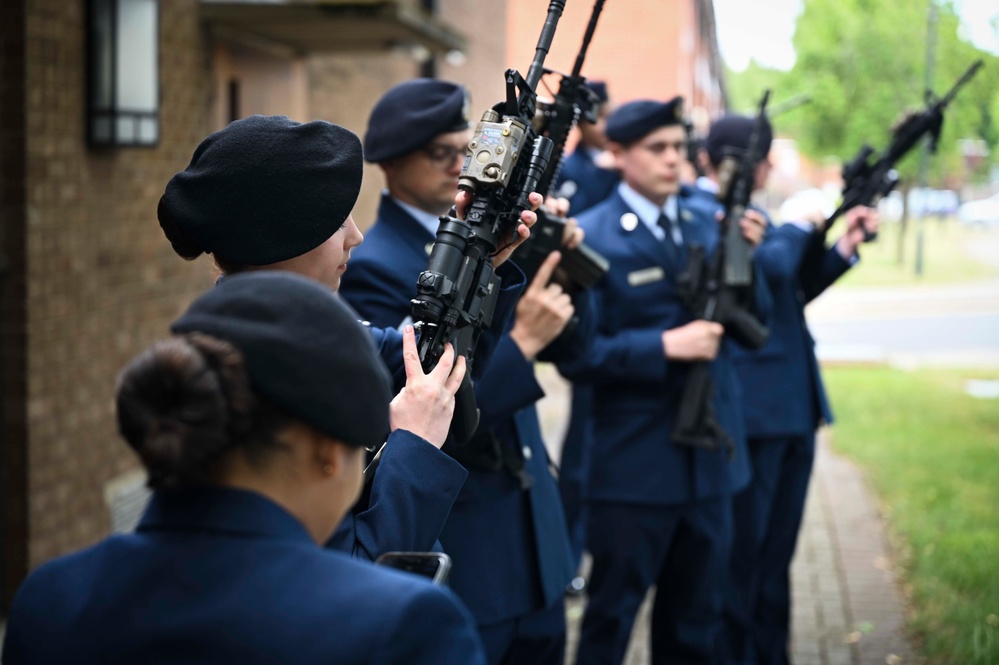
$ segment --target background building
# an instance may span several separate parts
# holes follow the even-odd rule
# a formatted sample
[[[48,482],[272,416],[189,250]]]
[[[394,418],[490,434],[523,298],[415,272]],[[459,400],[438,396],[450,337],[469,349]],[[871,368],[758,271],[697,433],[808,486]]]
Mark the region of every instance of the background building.
[[[727,106],[723,64],[717,45],[712,0],[678,0],[667,2],[660,0],[609,0],[603,10],[582,71],[587,78],[607,80],[614,104],[641,98],[668,99],[678,94],[684,96],[687,109],[697,125],[706,130],[710,118],[720,114]],[[549,3],[540,0],[507,0],[507,65],[525,71],[532,57]],[[578,0],[567,4],[545,65],[553,69],[565,72],[571,71],[594,5],[593,0]]]

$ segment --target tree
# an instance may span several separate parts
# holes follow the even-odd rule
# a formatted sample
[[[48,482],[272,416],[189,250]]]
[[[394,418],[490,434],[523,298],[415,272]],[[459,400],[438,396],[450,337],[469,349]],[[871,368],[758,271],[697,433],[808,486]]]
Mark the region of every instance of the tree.
[[[779,120],[777,130],[796,139],[802,153],[821,160],[831,155],[849,160],[865,142],[880,150],[888,143],[891,128],[905,110],[923,106],[927,12],[926,0],[805,0],[803,10],[797,21],[794,42],[796,57],[794,68],[781,74],[752,64],[744,74],[731,74],[733,99],[740,109],[750,108],[754,102],[743,97],[747,94],[759,97],[760,89],[749,91],[750,85],[773,85],[776,100],[803,93],[811,94],[813,103]],[[934,89],[941,95],[976,58],[987,60],[983,68],[948,109],[937,157],[931,161],[931,183],[962,169],[958,140],[962,138],[981,138],[990,146],[991,161],[998,162],[999,124],[999,59],[959,39],[959,18],[949,1],[939,5]],[[915,151],[898,166],[904,180],[914,178],[918,161]],[[978,175],[984,177],[986,164]]]

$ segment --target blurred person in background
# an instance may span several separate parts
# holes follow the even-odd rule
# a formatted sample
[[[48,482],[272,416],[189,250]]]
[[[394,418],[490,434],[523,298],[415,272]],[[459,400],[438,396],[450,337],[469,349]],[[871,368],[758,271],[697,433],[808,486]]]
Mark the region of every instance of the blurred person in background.
[[[572,215],[578,215],[608,197],[613,192],[621,176],[615,167],[613,158],[606,150],[608,140],[605,131],[607,118],[613,110],[606,82],[602,81],[588,81],[586,85],[592,90],[597,101],[597,119],[594,124],[581,117],[577,125],[579,139],[573,152],[563,159],[553,190],[560,196],[569,200],[569,210]]]
[[[586,539],[593,561],[577,659],[579,665],[622,663],[637,612],[651,586],[657,587],[650,628],[652,663],[718,663],[721,657],[723,592],[731,538],[731,495],[749,482],[749,470],[742,433],[741,408],[728,342],[720,323],[695,319],[678,292],[677,277],[687,269],[687,249],[695,244],[711,249],[718,243],[719,223],[698,204],[699,194],[680,183],[680,168],[686,157],[686,133],[682,121],[682,98],[667,101],[641,100],[623,105],[608,118],[607,135],[623,180],[608,199],[579,216],[588,244],[610,261],[611,269],[594,287],[597,333],[591,353],[565,367],[567,377],[592,384],[594,394],[592,413],[593,431],[586,489],[587,511]],[[710,361],[716,419],[733,440],[735,455],[732,462],[724,444],[713,449],[685,446],[673,440],[673,430],[690,362]],[[763,218],[751,215],[739,221],[744,236],[755,245],[763,235]]]
[[[790,570],[815,453],[815,431],[820,424],[833,422],[803,307],[860,260],[857,251],[865,230],[877,230],[877,212],[861,206],[846,212],[846,232],[835,244],[817,253],[809,253],[826,217],[820,210],[769,229],[753,258],[767,280],[773,299],[769,340],[755,352],[735,346],[734,360],[742,391],[747,435],[753,473],[752,482],[733,500],[734,538],[726,598],[726,641],[731,665],[775,665],[788,663],[790,616]],[[756,119],[732,114],[714,122],[705,143],[710,162],[709,175],[717,186],[717,169],[726,155],[746,152]],[[764,189],[770,170],[767,154],[774,133],[767,121],[761,138],[763,159],[758,163],[753,191]],[[803,271],[812,273],[816,278],[802,280]]]
[[[587,81],[598,103],[596,124],[581,118],[578,124],[579,140],[573,152],[565,158],[560,168],[555,188],[556,192],[569,200],[569,210],[572,215],[578,215],[608,197],[621,179],[614,165],[612,156],[607,152],[606,119],[613,109],[606,81]],[[566,588],[567,595],[578,596],[584,591],[586,582],[580,568],[585,547],[585,490],[586,466],[592,431],[589,415],[592,408],[592,391],[586,383],[579,382],[572,385],[570,416],[559,462],[559,487],[569,528],[573,556],[577,573]]]

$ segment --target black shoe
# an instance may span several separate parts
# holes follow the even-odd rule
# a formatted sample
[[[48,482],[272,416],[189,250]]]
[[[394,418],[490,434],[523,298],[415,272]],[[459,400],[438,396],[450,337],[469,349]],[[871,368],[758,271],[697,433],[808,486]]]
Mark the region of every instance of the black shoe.
[[[565,592],[566,596],[573,597],[578,597],[582,596],[586,588],[586,579],[581,576],[576,576],[566,585]]]

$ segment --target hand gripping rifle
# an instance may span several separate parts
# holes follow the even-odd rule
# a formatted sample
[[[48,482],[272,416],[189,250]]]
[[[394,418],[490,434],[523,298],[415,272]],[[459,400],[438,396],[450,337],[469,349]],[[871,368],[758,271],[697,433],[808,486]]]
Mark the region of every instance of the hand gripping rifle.
[[[538,191],[547,195],[556,179],[561,163],[566,141],[570,132],[580,117],[596,123],[598,102],[591,90],[585,86],[586,79],[580,73],[591,40],[605,0],[596,0],[571,75],[561,75],[558,93],[550,104],[539,103],[539,113],[534,127],[540,135],[548,138],[553,142],[552,156],[538,183]],[[515,254],[517,264],[531,282],[547,255],[561,247],[566,220],[542,210],[538,210],[538,221],[532,229],[531,235],[517,250]],[[589,288],[609,270],[609,261],[584,243],[574,249],[563,249],[558,271],[555,278],[567,291],[573,292]],[[553,73],[550,69],[544,73]]]
[[[718,196],[725,209],[725,216],[721,224],[720,240],[709,262],[702,246],[690,246],[688,268],[679,278],[680,293],[696,318],[722,323],[726,333],[748,348],[756,349],[764,346],[770,331],[756,319],[749,306],[753,284],[752,248],[742,235],[740,222],[748,206],[754,183],[762,127],[770,94],[768,89],[760,104],[757,118],[744,155],[728,154],[719,167],[721,186]],[[713,392],[709,361],[699,361],[691,364],[684,388],[672,437],[674,442],[684,445],[713,450],[724,444],[731,456],[734,452],[733,442],[714,417]]]
[[[419,332],[418,351],[425,372],[436,366],[448,341],[455,340],[456,351],[470,360],[479,332],[490,325],[499,289],[499,279],[494,272],[492,257],[515,232],[523,212],[531,209],[529,194],[540,190],[538,184],[550,161],[553,147],[551,139],[538,135],[532,125],[537,103],[536,87],[543,73],[543,65],[566,0],[552,0],[526,80],[514,69],[506,70],[506,99],[485,113],[475,129],[458,182],[459,188],[472,196],[464,221],[452,215],[442,216],[426,269],[418,277],[416,297],[412,301],[415,326]],[[465,443],[478,427],[479,414],[472,389],[469,370],[457,396],[450,434],[456,442]]]

